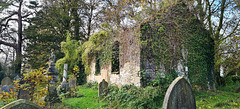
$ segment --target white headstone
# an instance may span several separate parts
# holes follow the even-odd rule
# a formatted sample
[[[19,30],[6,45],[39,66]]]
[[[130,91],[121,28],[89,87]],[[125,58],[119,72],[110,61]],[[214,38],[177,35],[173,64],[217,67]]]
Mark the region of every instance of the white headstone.
[[[188,67],[186,65],[185,70],[187,73],[188,71]]]
[[[63,77],[63,82],[67,82],[67,69],[68,65],[66,64],[64,64],[64,68]]]

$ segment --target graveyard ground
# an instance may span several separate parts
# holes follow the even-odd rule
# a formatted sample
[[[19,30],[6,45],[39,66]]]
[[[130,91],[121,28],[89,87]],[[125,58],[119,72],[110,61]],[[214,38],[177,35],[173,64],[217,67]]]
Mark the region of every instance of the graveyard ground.
[[[217,92],[206,91],[194,92],[195,97],[196,101],[197,109],[239,109],[240,107],[240,93],[235,93],[231,91],[233,90],[229,90],[229,87],[224,87],[226,88],[219,88],[220,90],[215,91]],[[77,89],[76,93],[79,95],[82,95],[82,97],[64,98],[62,103],[60,104],[54,104],[56,105],[49,107],[48,105],[48,108],[55,109],[60,109],[64,108],[75,109],[81,108],[82,109],[95,109],[100,108],[106,109],[110,108],[107,101],[103,101],[102,99],[98,97],[98,93],[96,85],[95,87],[93,87],[89,88],[89,87],[85,85],[83,86],[78,86]]]
[[[47,108],[52,109],[84,109],[92,109],[105,108],[107,106],[107,102],[102,101],[101,98],[98,97],[98,91],[96,86],[90,87],[86,85],[81,85],[83,86],[78,86],[76,89],[76,95],[80,96],[78,97],[64,98],[62,99],[62,103],[54,104],[56,105],[50,106],[48,104]]]

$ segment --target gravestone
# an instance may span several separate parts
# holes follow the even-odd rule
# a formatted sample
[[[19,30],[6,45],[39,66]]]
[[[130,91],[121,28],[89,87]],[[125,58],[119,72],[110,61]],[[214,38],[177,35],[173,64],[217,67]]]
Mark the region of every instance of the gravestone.
[[[30,91],[32,91],[35,89],[31,88],[27,88],[29,87],[23,84],[28,84],[28,81],[24,80],[24,77],[23,77],[18,80],[20,80],[18,84],[21,85],[22,85],[24,86],[20,88],[18,92],[17,98],[20,99],[24,99],[29,100],[33,97],[30,95]]]
[[[22,79],[19,77],[19,75],[18,75],[16,76],[15,76],[13,80],[15,81],[20,80]]]
[[[12,81],[9,77],[4,77],[6,78],[2,79],[1,84],[2,86],[7,85],[12,85],[13,82]]]
[[[2,91],[10,93],[12,89],[12,91],[14,91],[13,86],[9,85],[5,85],[1,87],[0,91]]]
[[[27,100],[21,99],[14,101],[2,107],[1,109],[44,109],[38,105],[31,102]]]
[[[190,85],[183,77],[179,77],[175,79],[168,88],[166,93],[165,96],[163,104],[163,109],[196,109],[196,103],[195,98]]]
[[[30,91],[28,90],[23,89],[25,88],[20,88],[18,94],[18,99],[23,99],[30,100],[30,98],[32,98],[30,94]]]
[[[64,64],[64,68],[63,77],[63,81],[61,82],[67,82],[67,72],[68,64]]]
[[[63,80],[58,88],[57,87],[58,94],[65,93],[68,91],[69,91],[69,85],[67,81],[67,64],[64,64],[64,69],[63,76]]]
[[[55,56],[52,51],[52,55],[49,60],[50,60],[49,69],[48,67],[47,72],[43,73],[48,77],[49,76],[53,77],[49,80],[49,85],[48,89],[49,95],[48,94],[45,98],[45,101],[51,103],[61,102],[61,101],[58,96],[57,94],[56,85],[58,79],[58,75],[59,73],[55,67]]]
[[[99,84],[98,87],[98,96],[101,96],[102,95],[104,90],[108,87],[108,84],[105,80],[104,78]]]
[[[72,77],[69,82],[69,87],[71,88],[75,88],[76,87],[77,79],[74,77]]]

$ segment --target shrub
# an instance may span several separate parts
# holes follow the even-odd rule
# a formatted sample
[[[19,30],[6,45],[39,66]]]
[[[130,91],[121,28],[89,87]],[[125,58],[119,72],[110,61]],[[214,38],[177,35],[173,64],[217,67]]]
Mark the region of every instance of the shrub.
[[[17,99],[17,93],[19,92],[20,88],[27,91],[27,90],[29,91],[32,98],[29,99],[35,103],[39,104],[41,106],[45,106],[45,101],[41,101],[40,99],[45,96],[48,95],[48,91],[46,87],[48,84],[49,79],[52,77],[48,76],[42,74],[47,71],[41,68],[40,69],[31,71],[24,74],[23,74],[24,76],[22,80],[25,83],[21,84],[18,82],[20,82],[19,80],[15,81],[14,82],[14,86],[13,90],[10,91],[10,93],[6,92],[0,92],[0,102],[4,102],[3,106],[4,105],[13,101]]]
[[[96,82],[90,82],[83,85],[83,87],[87,88],[91,88],[97,90],[98,88],[98,83]]]
[[[161,107],[165,93],[160,87],[156,87],[148,86],[144,88],[137,88],[136,86],[132,85],[125,85],[120,88],[119,88],[115,86],[109,86],[104,92],[104,100],[109,101],[109,106],[115,108],[120,108],[139,109],[146,109],[150,108],[153,109]]]

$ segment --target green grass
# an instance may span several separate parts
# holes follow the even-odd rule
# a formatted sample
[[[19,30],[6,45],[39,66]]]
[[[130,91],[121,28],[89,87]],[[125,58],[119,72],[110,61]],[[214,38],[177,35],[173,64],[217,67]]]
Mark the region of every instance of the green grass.
[[[240,93],[237,93],[225,91],[221,91],[213,92],[207,91],[203,91],[201,92],[196,92],[194,93],[196,101],[197,109],[239,109],[240,107]],[[103,102],[98,96],[98,92],[96,89],[88,88],[87,88],[83,86],[79,86],[77,89],[79,90],[76,93],[79,95],[83,95],[82,97],[70,98],[64,98],[62,102],[62,104],[56,104],[55,107],[52,108],[57,109],[67,109],[65,108],[72,109],[97,109],[101,108],[105,109],[110,107],[107,104],[107,102]]]
[[[78,86],[76,91],[77,95],[82,95],[78,97],[68,98],[64,98],[62,99],[62,103],[58,103],[46,106],[45,108],[50,109],[101,109],[101,108],[105,109],[112,108],[108,105],[107,101],[102,101],[102,99],[98,97],[98,92],[96,87],[91,88],[87,88],[86,85],[84,86]],[[196,92],[194,93],[196,101],[197,109],[240,109],[240,93],[236,93],[229,91],[227,91],[228,88],[224,88],[225,90],[219,90],[215,92],[206,91]],[[1,104],[2,104],[1,100],[0,103]]]
[[[225,91],[220,91],[212,92],[208,91],[205,91],[201,92],[197,92],[195,93],[195,97],[196,101],[197,109],[239,109],[240,107],[240,93],[229,92]]]
[[[64,98],[62,102],[63,105],[71,107],[73,109],[95,109],[104,108],[106,105],[107,104],[103,102],[98,96],[98,91],[94,89],[88,88],[86,88],[82,86],[80,86],[79,88],[78,86],[78,91],[76,93],[80,95],[84,95],[82,97],[74,98]]]

